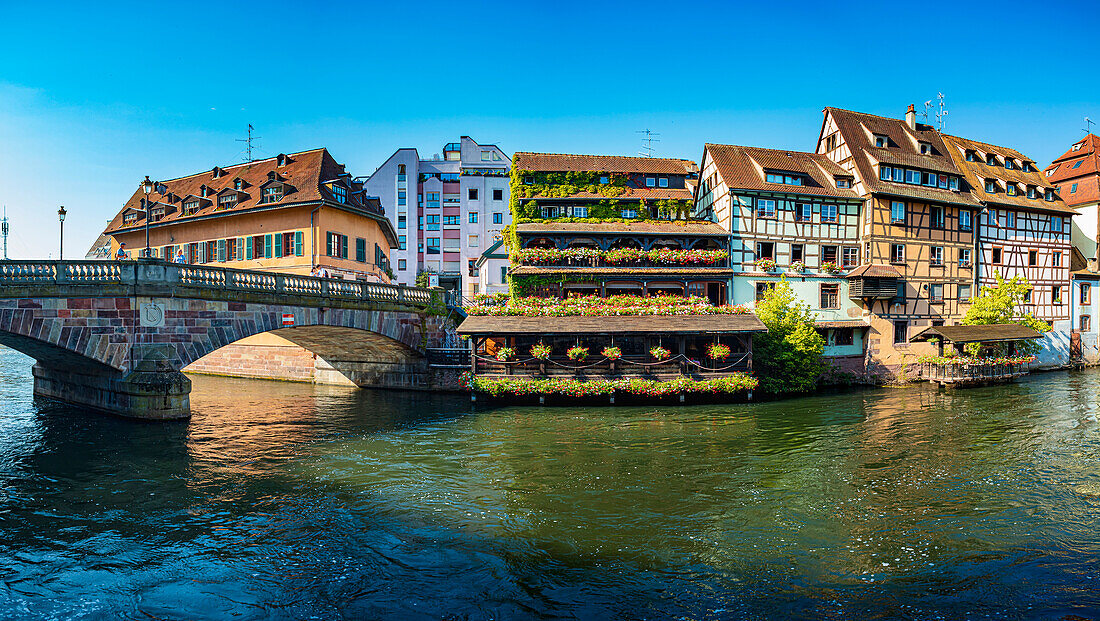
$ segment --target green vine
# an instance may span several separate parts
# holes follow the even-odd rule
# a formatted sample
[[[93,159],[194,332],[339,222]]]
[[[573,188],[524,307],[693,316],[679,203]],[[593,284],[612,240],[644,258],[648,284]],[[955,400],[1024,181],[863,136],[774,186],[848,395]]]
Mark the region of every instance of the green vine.
[[[594,277],[590,275],[562,274],[548,275],[520,275],[510,274],[509,279],[509,291],[513,298],[533,295],[534,291],[541,287],[555,284],[560,285],[570,282],[594,282]]]
[[[626,208],[635,209],[637,213],[636,221],[655,219],[651,209],[656,208],[656,219],[684,219],[690,215],[693,205],[693,200],[662,199],[650,201],[643,199],[619,199],[628,192],[629,174],[596,171],[536,172],[528,170],[514,169],[511,174],[510,189],[510,208],[514,219],[543,220],[539,203],[532,197],[547,198],[567,198],[583,192],[600,195],[607,198],[583,201],[588,210],[588,217],[581,220],[608,222],[614,220],[631,221],[622,218],[621,211]],[[600,183],[601,177],[608,177],[608,183]]]

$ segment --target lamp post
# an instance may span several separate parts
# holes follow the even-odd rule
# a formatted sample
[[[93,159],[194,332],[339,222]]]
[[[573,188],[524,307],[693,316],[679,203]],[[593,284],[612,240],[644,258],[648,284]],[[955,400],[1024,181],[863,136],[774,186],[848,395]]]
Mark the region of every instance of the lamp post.
[[[58,213],[60,227],[59,240],[59,260],[63,262],[63,228],[64,222],[66,215],[66,211],[64,206],[60,206]]]
[[[147,174],[141,184],[141,188],[145,195],[144,208],[145,206],[145,221],[146,245],[143,251],[143,257],[148,259],[151,255],[150,250],[149,228],[151,212],[149,201],[149,195],[153,188],[153,184]]]

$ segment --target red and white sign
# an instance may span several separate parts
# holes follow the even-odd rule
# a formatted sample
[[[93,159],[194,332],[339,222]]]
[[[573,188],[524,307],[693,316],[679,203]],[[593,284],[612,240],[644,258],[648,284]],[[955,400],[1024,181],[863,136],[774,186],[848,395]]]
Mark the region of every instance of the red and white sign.
[[[282,327],[290,327],[295,325],[295,315],[288,313],[284,313],[282,316]]]

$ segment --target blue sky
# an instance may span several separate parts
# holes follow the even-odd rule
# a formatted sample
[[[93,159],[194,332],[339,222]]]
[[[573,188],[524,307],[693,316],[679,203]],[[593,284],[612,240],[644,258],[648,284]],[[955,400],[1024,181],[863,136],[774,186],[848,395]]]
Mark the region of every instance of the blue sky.
[[[813,150],[825,105],[899,117],[910,102],[919,106],[942,91],[948,98],[948,132],[1013,147],[1046,164],[1082,135],[1084,115],[1100,120],[1100,96],[1091,41],[1074,35],[1098,32],[1100,13],[1090,2],[902,3],[594,3],[548,2],[532,4],[460,2],[384,3],[85,3],[49,5],[0,1],[0,205],[6,205],[13,227],[12,258],[57,257],[57,205],[67,205],[66,255],[80,257],[143,176],[170,178],[240,161],[246,124],[256,126],[261,156],[325,146],[355,174],[368,174],[398,147],[413,146],[430,153],[463,134],[514,151],[636,154],[642,128],[660,132],[657,155],[698,159],[705,141]]]

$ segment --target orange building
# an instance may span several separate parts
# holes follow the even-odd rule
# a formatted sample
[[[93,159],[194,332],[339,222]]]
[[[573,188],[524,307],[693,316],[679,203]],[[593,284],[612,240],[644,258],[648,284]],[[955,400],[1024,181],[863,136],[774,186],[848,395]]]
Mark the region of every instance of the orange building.
[[[316,267],[325,267],[331,276],[385,282],[391,281],[390,249],[397,247],[397,237],[377,198],[365,195],[362,187],[323,147],[213,170],[171,180],[152,182],[149,195],[140,186],[103,232],[111,237],[112,257],[123,242],[130,257],[149,256],[175,261],[181,255],[186,263],[309,275]]]

